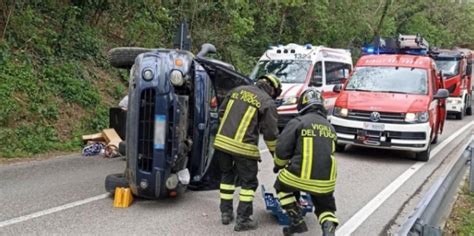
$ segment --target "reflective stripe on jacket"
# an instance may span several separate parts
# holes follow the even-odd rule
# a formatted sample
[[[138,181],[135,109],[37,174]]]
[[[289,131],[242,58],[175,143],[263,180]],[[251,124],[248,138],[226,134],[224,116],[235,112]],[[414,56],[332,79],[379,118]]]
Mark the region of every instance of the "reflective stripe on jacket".
[[[336,178],[336,161],[334,156],[336,141],[336,134],[334,129],[330,123],[322,116],[315,112],[309,112],[301,116],[295,118],[289,122],[280,135],[277,144],[276,153],[274,157],[274,164],[280,167],[286,166],[280,173],[278,177],[279,181],[289,186],[305,191],[317,194],[329,193],[334,191]]]
[[[214,143],[215,148],[232,154],[250,158],[259,159],[260,155],[258,145],[259,134],[262,133],[265,141],[271,153],[275,151],[276,142],[278,134],[277,121],[277,111],[274,102],[268,94],[255,86],[250,85],[248,86],[240,86],[231,91],[223,102],[219,109],[220,125]]]

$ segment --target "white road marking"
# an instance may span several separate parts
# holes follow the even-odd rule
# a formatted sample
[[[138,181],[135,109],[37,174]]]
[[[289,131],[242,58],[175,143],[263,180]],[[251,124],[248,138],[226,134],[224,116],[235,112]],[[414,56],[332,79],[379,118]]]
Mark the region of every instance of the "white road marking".
[[[48,209],[40,211],[30,214],[22,216],[8,220],[0,222],[0,228],[15,224],[43,216],[61,211],[71,208],[75,207],[106,198],[110,195],[107,193],[85,199],[63,205]]]
[[[399,187],[422,167],[428,162],[417,162],[408,169],[401,175],[391,183],[376,196],[371,200],[355,214],[347,221],[336,231],[336,235],[349,235],[355,231],[366,219],[388,199]],[[474,124],[474,121],[472,121],[466,125],[453,134],[437,146],[431,151],[430,158],[434,157],[436,155],[446,146],[453,140],[463,132],[469,128]]]

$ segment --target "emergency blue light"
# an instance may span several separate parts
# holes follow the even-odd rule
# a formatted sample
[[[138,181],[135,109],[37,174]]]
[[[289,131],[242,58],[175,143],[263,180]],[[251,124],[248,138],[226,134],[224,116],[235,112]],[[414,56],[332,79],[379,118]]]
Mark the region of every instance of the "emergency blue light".
[[[312,44],[306,44],[305,47],[307,49],[312,49]]]
[[[373,54],[375,50],[374,48],[370,47],[368,48],[366,48],[366,52],[369,54]]]

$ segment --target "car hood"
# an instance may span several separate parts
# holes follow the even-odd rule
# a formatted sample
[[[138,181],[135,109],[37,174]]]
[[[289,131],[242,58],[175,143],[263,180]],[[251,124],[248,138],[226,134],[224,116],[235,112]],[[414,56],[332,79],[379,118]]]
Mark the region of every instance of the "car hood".
[[[303,83],[282,83],[282,90],[281,97],[295,97],[299,96],[301,92],[305,86]]]
[[[408,112],[418,112],[427,111],[430,103],[430,97],[426,95],[400,94],[394,93],[370,92],[342,91],[336,102],[336,106],[343,107],[353,110],[366,110],[370,111],[393,112],[407,113]]]

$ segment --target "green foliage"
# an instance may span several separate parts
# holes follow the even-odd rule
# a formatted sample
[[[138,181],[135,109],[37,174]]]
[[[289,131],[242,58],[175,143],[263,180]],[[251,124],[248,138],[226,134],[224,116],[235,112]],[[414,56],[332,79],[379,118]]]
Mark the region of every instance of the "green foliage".
[[[117,103],[127,92],[128,71],[113,69],[108,63],[106,53],[110,48],[118,46],[163,47],[172,47],[177,24],[184,19],[188,22],[193,42],[192,50],[195,54],[203,43],[213,43],[217,49],[217,58],[231,63],[244,74],[250,73],[257,60],[269,45],[293,43],[320,45],[351,49],[356,60],[361,45],[372,40],[377,33],[384,36],[421,33],[435,46],[444,47],[462,46],[474,48],[474,5],[461,0],[449,3],[443,0],[368,0],[362,1],[340,0],[223,1],[205,0],[176,1],[172,0],[116,1],[105,0],[37,1],[16,1],[0,1],[0,140],[0,156],[26,156],[51,150],[68,150],[80,147],[80,134],[99,131],[108,125],[108,106]]]

